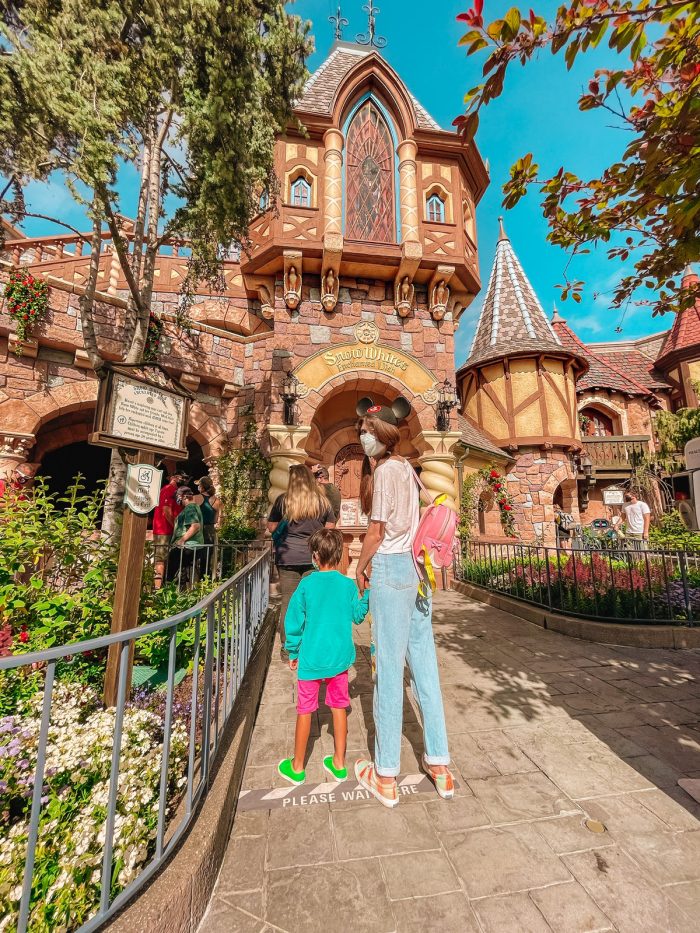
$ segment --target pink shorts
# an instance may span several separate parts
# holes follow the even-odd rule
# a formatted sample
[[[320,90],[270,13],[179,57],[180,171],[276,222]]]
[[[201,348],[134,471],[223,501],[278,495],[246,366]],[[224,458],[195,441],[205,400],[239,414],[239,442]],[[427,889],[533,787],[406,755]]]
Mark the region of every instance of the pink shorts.
[[[319,691],[322,683],[326,684],[325,702],[329,708],[342,709],[347,708],[350,704],[348,684],[348,670],[329,678],[310,680],[298,680],[297,714],[311,714],[319,708]]]

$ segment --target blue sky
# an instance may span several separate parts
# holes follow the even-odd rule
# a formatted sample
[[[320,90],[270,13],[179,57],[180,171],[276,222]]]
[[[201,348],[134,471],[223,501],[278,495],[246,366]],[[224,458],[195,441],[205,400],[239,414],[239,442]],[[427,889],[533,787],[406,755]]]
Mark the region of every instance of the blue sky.
[[[576,102],[594,68],[608,66],[613,54],[604,50],[577,60],[573,70],[567,73],[562,57],[543,52],[540,60],[510,70],[503,95],[483,111],[476,141],[483,156],[489,160],[492,181],[477,211],[482,291],[465,314],[457,338],[457,364],[465,359],[488,281],[497,237],[497,216],[505,212],[505,225],[515,250],[547,313],[559,296],[555,285],[562,282],[567,255],[546,242],[547,229],[535,190],[509,213],[501,209],[501,188],[512,162],[531,150],[545,173],[551,174],[562,165],[584,177],[593,176],[622,153],[627,134],[612,125],[612,116],[599,112],[579,113]],[[484,55],[468,58],[457,43],[464,30],[455,15],[469,7],[469,0],[435,0],[431,5],[417,0],[378,0],[377,31],[389,41],[382,53],[440,125],[450,129],[453,118],[462,111],[464,92],[479,82]],[[593,341],[634,337],[666,329],[671,321],[652,319],[647,308],[630,307],[622,323],[622,335],[614,333],[622,314],[609,308],[610,293],[624,271],[620,262],[608,260],[604,249],[576,259],[568,274],[586,282],[582,304],[577,306],[569,300],[559,310],[584,340]],[[312,20],[316,49],[308,64],[311,72],[323,61],[334,39],[328,16],[336,10],[337,0],[298,0],[289,7],[304,19]],[[58,180],[49,186],[31,186],[28,199],[33,210],[60,217],[80,228],[85,228],[84,214]],[[358,32],[364,32],[368,21],[360,0],[343,0],[342,13],[350,21],[343,38],[352,42]],[[486,0],[484,14],[490,20],[503,14],[511,4]],[[134,178],[125,173],[119,184],[126,199],[122,209],[129,211],[129,196],[134,189]],[[28,220],[24,228],[30,235],[44,233],[49,229],[44,221]],[[538,13],[551,14],[556,6],[550,0],[534,7]]]

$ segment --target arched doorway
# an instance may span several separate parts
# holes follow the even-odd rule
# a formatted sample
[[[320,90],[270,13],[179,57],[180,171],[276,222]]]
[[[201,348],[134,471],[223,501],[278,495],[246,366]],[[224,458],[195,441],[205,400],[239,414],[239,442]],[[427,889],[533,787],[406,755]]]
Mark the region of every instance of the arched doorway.
[[[343,568],[350,574],[360,551],[362,537],[369,520],[362,512],[359,498],[361,471],[364,454],[358,442],[356,405],[361,398],[370,396],[375,404],[390,405],[401,393],[400,388],[387,382],[378,392],[377,380],[370,375],[363,375],[330,391],[314,412],[306,447],[310,460],[321,463],[328,467],[331,481],[341,489],[341,510],[338,525],[344,536],[346,557]],[[400,427],[401,439],[397,452],[415,464],[419,453],[412,442],[422,430],[416,413],[412,411]]]
[[[91,494],[108,478],[111,450],[88,443],[88,437],[92,430],[94,417],[94,405],[89,405],[74,411],[60,415],[46,422],[38,431],[33,459],[41,464],[36,474],[45,477],[50,492],[63,496],[77,475],[81,475],[85,494]]]

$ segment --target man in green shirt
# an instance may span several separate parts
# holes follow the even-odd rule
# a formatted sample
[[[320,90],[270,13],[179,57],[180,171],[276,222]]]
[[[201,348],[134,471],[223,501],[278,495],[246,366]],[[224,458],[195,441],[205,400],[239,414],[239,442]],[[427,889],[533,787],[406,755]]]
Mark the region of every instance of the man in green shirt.
[[[194,494],[191,488],[184,486],[178,489],[176,495],[176,502],[183,508],[176,520],[171,540],[171,547],[168,564],[168,579],[178,578],[179,583],[183,581],[183,576],[193,582],[193,574],[187,572],[193,569],[198,556],[197,552],[201,547],[200,554],[204,553],[202,546],[204,545],[203,520],[200,508],[194,501]]]
[[[314,475],[320,488],[330,503],[335,515],[336,523],[340,517],[341,493],[339,489],[329,481],[329,472],[327,468],[321,464],[318,464],[311,469]]]

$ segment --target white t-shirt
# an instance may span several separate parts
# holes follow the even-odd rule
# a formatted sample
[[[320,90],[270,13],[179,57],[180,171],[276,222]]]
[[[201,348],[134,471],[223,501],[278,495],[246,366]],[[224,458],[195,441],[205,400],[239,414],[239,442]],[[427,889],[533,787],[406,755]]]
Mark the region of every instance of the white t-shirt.
[[[389,459],[378,466],[374,473],[374,488],[370,519],[385,523],[385,536],[377,551],[378,554],[396,554],[410,552],[419,522],[419,490],[412,467],[408,462],[401,460]]]
[[[622,508],[626,516],[628,532],[635,534],[643,534],[644,530],[644,516],[650,514],[650,508],[644,501],[639,501],[627,504]]]

